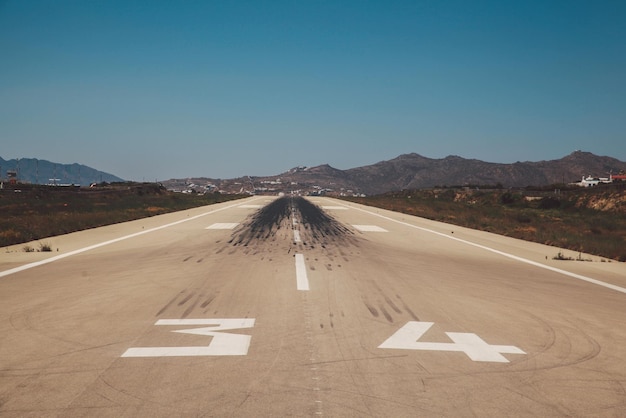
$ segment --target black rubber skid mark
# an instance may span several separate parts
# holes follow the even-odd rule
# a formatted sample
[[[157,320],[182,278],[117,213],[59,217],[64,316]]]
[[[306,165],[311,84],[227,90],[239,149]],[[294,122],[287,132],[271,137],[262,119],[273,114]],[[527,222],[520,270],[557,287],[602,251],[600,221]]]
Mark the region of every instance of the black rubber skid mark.
[[[336,237],[341,237],[352,233],[352,232],[333,218],[329,216],[320,208],[309,201],[301,197],[293,198],[296,208],[299,212],[303,223],[305,227],[310,229],[314,239],[319,240],[327,236]]]
[[[271,236],[274,228],[278,229],[281,223],[289,214],[289,207],[288,203],[284,198],[280,198],[258,210],[252,217],[252,219],[244,224],[242,229],[236,230],[233,234],[233,238],[228,242],[234,245],[248,245],[252,239],[258,239],[264,240]]]
[[[265,240],[275,235],[276,231],[282,227],[290,227],[289,219],[291,212],[298,214],[301,220],[302,225],[309,230],[313,239],[318,242],[322,241],[326,238],[339,239],[353,233],[350,230],[325,213],[322,209],[302,197],[280,197],[257,211],[248,222],[244,223],[240,229],[235,231],[229,243],[236,246],[241,245],[247,246],[252,240]]]

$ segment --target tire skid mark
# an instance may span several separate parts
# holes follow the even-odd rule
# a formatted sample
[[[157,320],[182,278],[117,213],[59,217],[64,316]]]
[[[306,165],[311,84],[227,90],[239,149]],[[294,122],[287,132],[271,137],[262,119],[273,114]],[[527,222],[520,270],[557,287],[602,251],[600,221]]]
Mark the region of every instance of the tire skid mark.
[[[393,323],[393,318],[386,309],[384,305],[380,304],[379,307],[384,316],[388,322]]]
[[[183,313],[181,317],[181,319],[183,319],[187,317],[195,308],[199,302],[199,301],[202,296],[203,295],[197,295],[196,299],[195,300]]]
[[[336,220],[325,213],[321,208],[302,197],[296,196],[279,198],[259,210],[232,232],[228,245],[237,248],[245,248],[250,247],[255,249],[262,244],[267,248],[277,244],[278,239],[287,239],[291,245],[284,250],[290,252],[294,247],[312,249],[322,247],[328,253],[332,255],[332,249],[326,248],[332,243],[331,247],[353,245],[358,241],[352,231]],[[299,231],[299,242],[294,242],[294,230]],[[298,218],[298,222],[294,225],[294,219]]]
[[[210,295],[200,306],[201,308],[205,308],[215,299],[215,295]]]
[[[148,399],[141,397],[130,392],[126,390],[120,388],[107,381],[103,375],[99,375],[97,380],[103,383],[107,387],[112,390],[115,394],[120,395],[124,398],[128,398],[133,399],[139,401],[143,403],[148,402]]]
[[[413,320],[418,321],[420,321],[419,317],[403,302],[403,307],[406,312],[411,316]]]
[[[374,317],[378,318],[380,315],[377,309],[371,305],[367,302],[364,302],[365,305],[369,311]]]
[[[195,292],[191,292],[183,299],[178,303],[178,306],[182,306],[183,305],[187,302],[194,296]]]
[[[561,326],[557,329],[545,319],[525,309],[519,310],[538,323],[544,335],[543,342],[540,349],[536,350],[523,359],[510,363],[516,363],[521,367],[520,370],[531,370],[535,374],[541,371],[557,369],[579,365],[595,358],[601,353],[602,347],[597,341],[572,321],[567,319],[566,322],[571,326]],[[565,346],[569,347],[566,356],[561,355],[560,358],[554,360],[546,364],[539,359],[552,355],[558,355],[558,353],[552,354],[554,350],[564,349]],[[572,350],[572,341],[577,338],[585,341],[588,345],[586,350],[580,349],[581,344],[577,344],[578,349],[576,354]],[[574,358],[570,357],[574,354]]]
[[[383,294],[384,298],[387,303],[396,313],[401,314],[402,312],[389,297]]]
[[[170,300],[164,307],[159,310],[155,316],[159,316],[163,313],[176,301],[178,297],[184,293],[184,291],[181,291]]]
[[[572,329],[576,331],[579,336],[587,342],[590,348],[586,353],[577,359],[577,361],[573,364],[579,364],[590,360],[598,356],[601,351],[601,347],[597,340],[592,337],[572,321],[568,321]]]

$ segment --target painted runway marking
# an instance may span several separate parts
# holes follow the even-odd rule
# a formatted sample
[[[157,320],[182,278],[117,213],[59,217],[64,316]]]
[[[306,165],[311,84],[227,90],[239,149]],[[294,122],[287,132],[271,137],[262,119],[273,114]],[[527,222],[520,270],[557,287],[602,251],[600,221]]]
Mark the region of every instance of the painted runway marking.
[[[322,209],[327,210],[348,210],[348,208],[347,207],[337,206],[322,206]]]
[[[236,356],[247,355],[251,339],[250,335],[233,334],[220,331],[250,328],[254,327],[255,319],[249,318],[241,319],[166,319],[158,320],[155,325],[173,326],[194,325],[210,325],[209,327],[175,330],[170,332],[209,336],[213,338],[208,346],[173,347],[138,347],[130,348],[120,357],[169,357],[200,356]]]
[[[462,243],[478,248],[521,262],[574,278],[626,294],[626,288],[615,285],[557,268],[507,253],[496,249],[472,242],[426,228],[417,226],[406,222],[401,221],[379,214],[354,206],[345,206],[353,209],[402,225],[433,234]]]
[[[242,205],[238,206],[241,208],[250,209],[258,209],[263,207],[263,205],[257,205],[247,204],[246,205]]]
[[[211,230],[231,230],[235,228],[240,224],[238,223],[215,223],[204,229]]]
[[[43,260],[20,266],[15,268],[0,272],[0,278],[32,268],[50,263],[75,255],[115,243],[139,236],[167,228],[187,222],[212,214],[229,209],[241,206],[241,204],[234,204],[197,215],[167,224],[128,235],[111,240],[103,242],[79,249]]]
[[[352,225],[353,227],[359,231],[364,232],[389,232],[383,228],[380,227],[375,225]]]
[[[294,241],[295,243],[299,243],[303,242],[301,240],[300,232],[298,230],[294,230]]]
[[[487,343],[475,334],[471,333],[463,333],[445,332],[454,343],[424,342],[418,341],[428,330],[433,324],[432,322],[424,322],[410,321],[379,346],[378,348],[389,349],[423,350],[434,351],[452,351],[463,352],[472,360],[478,362],[494,362],[507,363],[510,361],[501,354],[527,354],[516,346],[495,345],[491,345]]]
[[[309,291],[309,283],[306,270],[306,266],[304,256],[303,254],[295,254],[296,273],[297,285],[297,290]]]

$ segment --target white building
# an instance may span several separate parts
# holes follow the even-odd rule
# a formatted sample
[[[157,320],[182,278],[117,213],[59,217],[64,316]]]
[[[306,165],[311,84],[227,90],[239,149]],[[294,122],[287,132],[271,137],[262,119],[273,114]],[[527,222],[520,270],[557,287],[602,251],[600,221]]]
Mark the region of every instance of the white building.
[[[593,177],[589,175],[588,177],[583,176],[581,182],[577,183],[575,183],[582,187],[591,187],[596,186],[601,183],[611,183],[611,179],[607,178],[605,178]]]

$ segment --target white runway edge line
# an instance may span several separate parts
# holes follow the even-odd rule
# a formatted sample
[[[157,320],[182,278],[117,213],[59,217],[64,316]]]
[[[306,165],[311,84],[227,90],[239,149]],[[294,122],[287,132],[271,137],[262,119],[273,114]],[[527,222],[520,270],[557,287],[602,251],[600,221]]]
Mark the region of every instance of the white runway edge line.
[[[295,254],[296,274],[297,286],[297,290],[309,291],[309,283],[307,275],[305,262],[303,254]]]
[[[139,232],[96,244],[46,259],[20,266],[15,268],[0,272],[0,278],[26,270],[53,262],[75,255],[98,248],[125,240],[149,233],[187,222],[212,214],[243,205],[241,204],[236,204],[207,212],[188,218],[157,227],[145,230]]]
[[[343,205],[343,206],[363,212],[392,222],[430,233],[459,242],[494,253],[498,254],[511,259],[561,274],[584,281],[626,294],[626,288],[625,288],[588,277],[553,267],[530,260],[492,248],[479,244],[468,241],[426,228],[421,227],[404,222],[379,214],[354,206]]]

